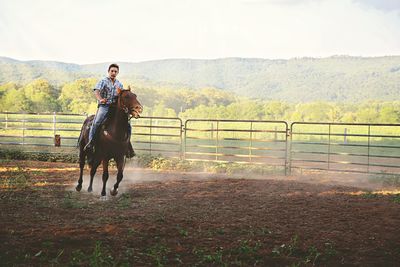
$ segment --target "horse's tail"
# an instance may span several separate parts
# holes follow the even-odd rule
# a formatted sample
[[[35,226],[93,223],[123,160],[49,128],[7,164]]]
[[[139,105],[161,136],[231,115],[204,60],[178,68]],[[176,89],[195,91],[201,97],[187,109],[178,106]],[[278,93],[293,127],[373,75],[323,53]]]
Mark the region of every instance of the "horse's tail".
[[[86,118],[82,125],[79,137],[78,136],[77,145],[75,146],[79,147],[81,144],[82,141],[83,143],[83,135],[85,127],[90,120],[91,120],[92,116],[90,116]]]
[[[86,120],[85,121],[82,126],[81,129],[80,134],[77,141],[76,147],[79,147],[81,143],[83,135],[83,132]]]
[[[82,126],[80,134],[77,141],[76,147],[78,148],[80,145],[82,137],[83,126]]]

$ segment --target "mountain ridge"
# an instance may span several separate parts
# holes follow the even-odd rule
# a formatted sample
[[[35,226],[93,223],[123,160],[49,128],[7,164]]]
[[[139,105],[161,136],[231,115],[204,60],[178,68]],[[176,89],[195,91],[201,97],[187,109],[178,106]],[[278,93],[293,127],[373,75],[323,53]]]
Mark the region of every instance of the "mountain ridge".
[[[119,79],[132,83],[137,83],[144,87],[149,86],[197,89],[207,87],[211,87],[231,92],[251,98],[308,102],[320,100],[335,101],[361,101],[366,99],[389,100],[398,100],[400,89],[400,56],[359,57],[347,56],[333,56],[324,58],[317,58],[307,57],[287,59],[271,59],[234,57],[214,59],[166,59],[145,61],[132,63],[128,62],[117,62],[121,68]],[[43,78],[58,86],[77,79],[93,77],[99,78],[106,75],[109,62],[89,64],[79,64],[56,61],[29,60],[23,61],[6,57],[0,57],[0,84],[8,82],[26,83],[39,78]]]

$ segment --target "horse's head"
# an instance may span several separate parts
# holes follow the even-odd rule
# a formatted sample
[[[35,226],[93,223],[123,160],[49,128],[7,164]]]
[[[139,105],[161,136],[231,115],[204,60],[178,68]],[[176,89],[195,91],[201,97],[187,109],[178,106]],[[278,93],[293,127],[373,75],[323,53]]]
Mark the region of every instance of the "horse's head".
[[[127,114],[132,116],[136,119],[140,117],[140,113],[142,113],[143,109],[143,107],[139,101],[137,99],[137,95],[132,92],[130,86],[128,86],[128,89],[124,90],[118,90],[119,99],[118,104],[119,108],[123,109]]]

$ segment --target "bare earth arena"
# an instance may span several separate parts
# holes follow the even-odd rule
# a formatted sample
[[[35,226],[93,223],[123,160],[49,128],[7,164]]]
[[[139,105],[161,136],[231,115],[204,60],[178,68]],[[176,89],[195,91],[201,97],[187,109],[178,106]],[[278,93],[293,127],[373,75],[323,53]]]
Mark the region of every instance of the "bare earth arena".
[[[378,184],[360,184],[349,175],[341,178],[339,174],[330,174],[329,179],[324,179],[323,175],[283,176],[259,176],[169,172],[159,172],[127,166],[119,194],[104,201],[99,198],[101,187],[101,168],[95,178],[93,193],[87,193],[88,175],[84,175],[83,192],[76,192],[74,188],[79,170],[77,164],[3,160],[0,175],[2,182],[0,208],[0,261],[2,266],[25,265],[47,266],[52,265],[75,266],[284,266],[398,266],[400,259],[400,200],[393,190]],[[115,180],[116,170],[111,169],[109,188]]]

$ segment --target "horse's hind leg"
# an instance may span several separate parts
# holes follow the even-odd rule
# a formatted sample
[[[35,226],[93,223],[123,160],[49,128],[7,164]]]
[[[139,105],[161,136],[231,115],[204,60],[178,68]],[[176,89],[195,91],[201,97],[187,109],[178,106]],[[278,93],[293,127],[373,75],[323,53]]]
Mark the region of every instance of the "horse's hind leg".
[[[80,146],[79,159],[80,172],[78,182],[78,186],[77,184],[76,189],[78,192],[82,189],[83,177],[83,172],[85,163],[85,159],[86,155],[84,151],[82,146]]]
[[[103,174],[102,178],[103,182],[103,186],[101,194],[102,197],[105,197],[106,195],[106,184],[109,176],[108,167],[108,162],[109,160],[104,159],[103,162]]]
[[[117,176],[117,181],[114,186],[113,190],[110,191],[110,193],[113,197],[114,196],[118,194],[118,190],[119,184],[122,180],[123,178],[124,162],[124,158],[123,156],[117,159],[116,160],[117,167],[118,171]]]
[[[88,192],[92,192],[93,190],[92,188],[94,176],[95,176],[97,169],[100,164],[101,161],[99,160],[94,160],[92,165],[90,169],[90,182],[88,188]]]

